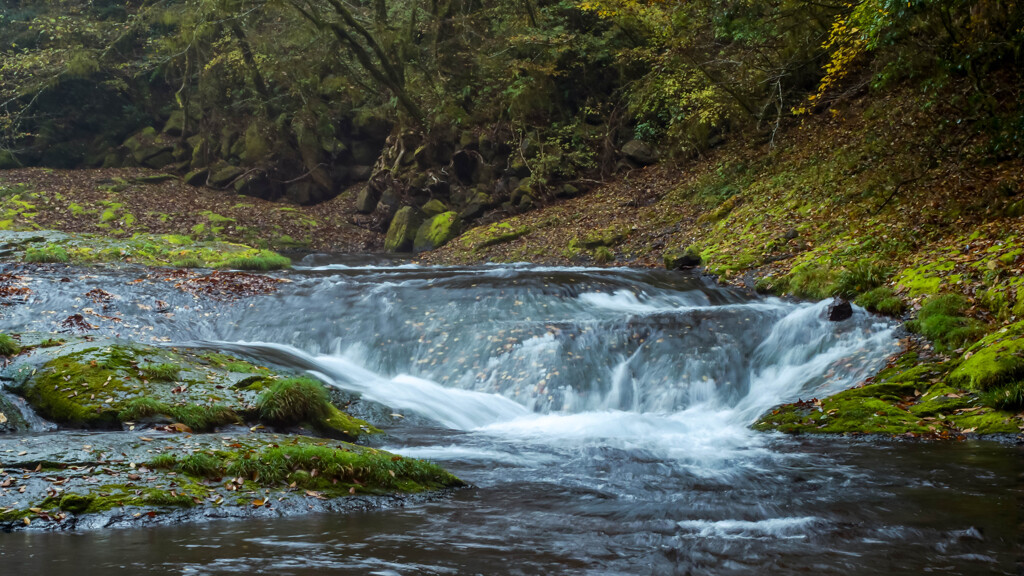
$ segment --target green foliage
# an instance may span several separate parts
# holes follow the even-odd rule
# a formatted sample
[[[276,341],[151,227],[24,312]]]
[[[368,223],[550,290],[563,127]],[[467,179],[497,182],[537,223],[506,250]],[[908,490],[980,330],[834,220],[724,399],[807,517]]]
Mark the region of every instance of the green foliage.
[[[139,366],[139,369],[147,379],[157,381],[172,381],[176,379],[181,369],[177,365],[165,363],[159,364],[144,364]]]
[[[892,274],[888,268],[867,260],[861,260],[848,267],[844,268],[837,276],[833,289],[835,294],[847,298],[853,298],[857,295],[879,287]]]
[[[899,316],[905,311],[905,305],[892,289],[886,286],[880,286],[864,293],[856,298],[855,304],[863,307],[870,311],[875,312],[889,316]]]
[[[963,315],[969,306],[963,296],[953,294],[947,294],[931,298],[924,303],[915,320],[906,323],[907,329],[920,334],[934,342],[938,351],[950,351],[975,341],[985,333],[984,325],[978,321]]]
[[[1024,409],[1024,381],[1018,381],[1007,386],[990,390],[982,394],[981,398],[983,403],[994,408],[1001,410],[1019,411]]]
[[[220,459],[213,455],[203,452],[197,452],[188,455],[177,461],[177,468],[190,476],[216,478],[221,476]]]
[[[56,245],[48,245],[40,248],[34,247],[29,247],[25,252],[24,257],[24,261],[30,263],[68,263],[72,259],[64,247]]]
[[[10,357],[18,354],[21,350],[19,343],[12,337],[4,333],[0,333],[0,356],[5,356]]]

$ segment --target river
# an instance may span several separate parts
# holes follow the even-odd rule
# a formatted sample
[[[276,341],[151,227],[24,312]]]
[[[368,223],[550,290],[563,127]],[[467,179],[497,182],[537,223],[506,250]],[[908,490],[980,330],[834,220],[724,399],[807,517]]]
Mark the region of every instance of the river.
[[[311,256],[280,276],[288,280],[276,294],[228,302],[197,300],[165,281],[145,280],[141,270],[42,268],[30,275],[31,303],[4,310],[3,331],[53,330],[61,318],[94,305],[82,296],[97,286],[117,297],[96,332],[164,343],[200,345],[310,372],[353,396],[355,411],[388,431],[382,448],[439,462],[474,486],[446,498],[397,509],[340,516],[323,514],[108,531],[0,534],[0,562],[5,574],[235,574],[849,574],[1020,574],[1024,465],[1020,447],[988,441],[936,443],[838,438],[797,438],[751,432],[747,426],[777,403],[827,395],[855,384],[878,370],[897,349],[893,324],[858,309],[847,322],[827,322],[824,303],[797,303],[721,288],[694,276],[664,271],[510,266],[431,268],[391,262]]]

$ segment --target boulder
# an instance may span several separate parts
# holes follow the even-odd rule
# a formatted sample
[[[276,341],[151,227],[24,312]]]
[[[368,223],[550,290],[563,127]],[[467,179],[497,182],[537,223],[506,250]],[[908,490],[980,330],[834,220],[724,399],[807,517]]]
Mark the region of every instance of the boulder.
[[[249,126],[246,131],[244,139],[244,148],[240,156],[245,163],[254,164],[260,162],[270,154],[271,150],[270,144],[257,123],[253,122]]]
[[[491,200],[488,195],[478,192],[469,201],[459,213],[460,218],[467,220],[472,220],[482,216],[491,205]]]
[[[699,250],[693,245],[683,249],[669,251],[663,254],[663,259],[666,270],[676,270],[696,267],[700,265],[702,261]]]
[[[356,204],[356,209],[361,213],[368,214],[373,212],[376,208],[381,198],[381,191],[371,183],[363,187],[357,195]]]
[[[448,210],[447,206],[441,201],[437,199],[432,199],[422,205],[421,209],[427,217],[432,217],[447,212]]]
[[[171,136],[180,136],[183,134],[185,127],[185,116],[184,112],[180,110],[173,111],[164,126],[162,132]]]
[[[174,161],[173,152],[174,142],[159,133],[152,127],[148,127],[124,141],[123,146],[129,150],[132,158],[137,164],[155,167],[162,167]]]
[[[851,304],[846,300],[837,296],[828,307],[827,312],[827,317],[829,321],[837,322],[851,318],[853,314],[853,310]]]
[[[657,155],[650,146],[643,142],[638,140],[631,140],[622,147],[622,154],[631,161],[642,166],[653,164],[657,162]]]
[[[201,186],[205,184],[210,171],[206,168],[200,168],[189,172],[184,176],[183,181],[187,184],[193,186]]]
[[[425,221],[419,228],[414,239],[413,248],[415,252],[421,252],[436,249],[459,235],[461,228],[461,222],[457,214],[453,211],[449,211],[434,216]]]
[[[473,151],[463,149],[457,152],[452,156],[451,165],[454,173],[459,180],[464,184],[468,185],[473,184],[476,180],[476,175],[481,163],[479,154]]]
[[[222,187],[228,185],[244,172],[241,168],[229,165],[222,165],[211,171],[208,181],[211,186],[218,187]]]
[[[421,211],[411,206],[406,206],[398,210],[391,222],[385,240],[385,250],[390,253],[399,252],[407,252],[412,249],[419,229],[425,220]]]

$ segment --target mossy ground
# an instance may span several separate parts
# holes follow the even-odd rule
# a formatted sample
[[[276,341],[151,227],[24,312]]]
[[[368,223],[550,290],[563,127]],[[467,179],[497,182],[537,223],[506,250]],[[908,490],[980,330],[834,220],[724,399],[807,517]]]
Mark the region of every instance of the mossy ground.
[[[339,251],[365,251],[381,244],[382,239],[379,235],[351,224],[349,220],[354,211],[355,191],[347,191],[329,202],[309,207],[291,206],[240,196],[224,191],[188,186],[178,178],[144,169],[57,170],[41,168],[0,170],[0,230],[25,231],[57,230],[77,234],[92,234],[108,238],[127,239],[137,235],[187,235],[189,244],[197,242],[222,242],[275,250],[304,249]]]
[[[129,237],[117,238],[92,234],[71,234],[51,232],[0,232],[0,242],[13,249],[7,258],[32,263],[95,264],[99,263],[120,262],[152,266],[194,267],[266,271],[290,267],[291,260],[269,250],[223,241],[197,241],[187,236],[169,234],[165,235],[136,234]]]
[[[775,430],[788,433],[869,434],[902,435],[931,438],[958,438],[969,433],[984,434],[991,433],[1018,434],[1024,427],[1024,414],[998,409],[982,394],[951,385],[951,372],[955,373],[963,365],[955,360],[922,363],[916,352],[905,352],[874,378],[859,387],[844,391],[824,399],[814,399],[783,405],[762,416],[753,427],[760,431]]]

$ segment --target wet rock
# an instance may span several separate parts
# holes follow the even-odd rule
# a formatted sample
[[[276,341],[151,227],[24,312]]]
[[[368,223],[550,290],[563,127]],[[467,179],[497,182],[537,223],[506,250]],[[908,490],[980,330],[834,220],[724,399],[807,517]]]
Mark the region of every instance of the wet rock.
[[[624,145],[622,149],[622,154],[631,161],[642,166],[653,164],[657,162],[657,155],[650,146],[643,142],[638,140],[631,140]]]
[[[418,231],[424,220],[423,213],[417,208],[410,206],[406,206],[398,210],[391,222],[385,240],[385,250],[389,253],[410,251],[413,247]]]
[[[701,265],[702,261],[699,250],[694,246],[690,246],[683,249],[672,250],[663,254],[663,261],[666,269],[671,270],[677,270],[691,268]]]
[[[432,250],[441,246],[457,236],[461,229],[461,222],[455,211],[449,211],[432,217],[425,221],[419,228],[414,239],[413,248],[414,252],[420,252]]]
[[[853,310],[850,302],[842,298],[836,297],[827,309],[827,320],[835,322],[842,321],[851,318],[853,314]]]

